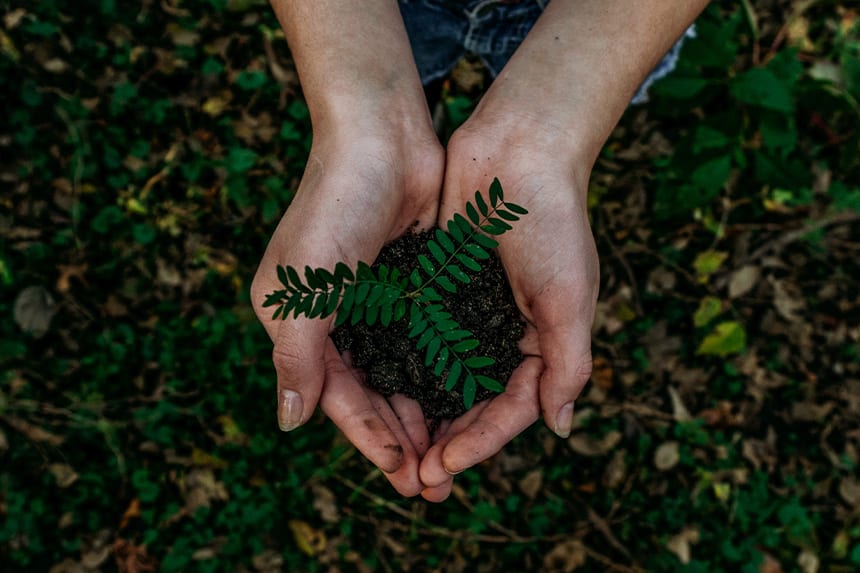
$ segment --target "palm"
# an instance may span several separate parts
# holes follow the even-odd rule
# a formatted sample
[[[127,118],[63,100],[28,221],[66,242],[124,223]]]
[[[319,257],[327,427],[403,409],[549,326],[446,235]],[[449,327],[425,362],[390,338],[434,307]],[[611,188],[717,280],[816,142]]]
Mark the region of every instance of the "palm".
[[[498,176],[505,190],[505,197],[529,209],[530,213],[519,222],[514,230],[500,238],[499,256],[504,266],[519,308],[528,325],[521,347],[526,358],[510,379],[505,393],[476,407],[444,427],[422,463],[420,478],[431,487],[424,494],[429,499],[444,499],[451,487],[450,475],[473,465],[494,454],[542,414],[551,428],[562,436],[568,431],[573,399],[578,395],[590,375],[590,333],[598,287],[598,262],[583,197],[576,192],[585,186],[549,162],[533,158],[514,158],[501,152],[486,164],[458,159],[481,156],[477,153],[453,154],[449,146],[447,174],[440,219],[450,217],[476,189],[486,188],[493,176]]]
[[[375,161],[367,146],[356,145],[343,153],[311,158],[295,200],[280,222],[267,248],[252,286],[252,297],[257,314],[274,343],[273,359],[278,375],[279,399],[279,418],[283,429],[291,429],[309,419],[318,401],[323,410],[359,450],[386,473],[397,490],[406,495],[416,495],[422,488],[417,476],[419,460],[426,450],[429,440],[421,411],[417,404],[402,397],[394,397],[389,401],[366,387],[337,350],[329,337],[332,320],[305,319],[271,320],[271,310],[261,307],[267,294],[280,288],[274,268],[278,265],[306,266],[332,268],[340,261],[353,266],[360,260],[373,261],[384,244],[400,235],[413,225],[429,227],[435,218],[441,177],[441,168],[407,178],[399,175],[388,161]],[[295,394],[300,396],[299,403],[283,398]],[[423,185],[409,185],[411,180],[421,180]]]

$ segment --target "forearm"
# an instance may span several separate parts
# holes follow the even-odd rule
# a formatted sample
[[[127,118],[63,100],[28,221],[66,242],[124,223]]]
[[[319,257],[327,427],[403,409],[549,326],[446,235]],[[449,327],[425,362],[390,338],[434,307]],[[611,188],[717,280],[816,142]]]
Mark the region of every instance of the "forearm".
[[[275,12],[285,32],[316,130],[324,129],[334,122],[333,129],[343,127],[344,122],[359,123],[363,129],[381,120],[399,124],[408,129],[414,126],[424,130],[430,123],[422,88],[396,0],[363,0],[359,2],[345,2],[341,0],[270,0]]]
[[[707,4],[707,0],[636,0],[553,0],[488,92],[476,111],[476,119],[494,122],[519,122],[525,125],[539,123],[559,138],[557,149],[567,151],[579,161],[592,162],[643,80]]]

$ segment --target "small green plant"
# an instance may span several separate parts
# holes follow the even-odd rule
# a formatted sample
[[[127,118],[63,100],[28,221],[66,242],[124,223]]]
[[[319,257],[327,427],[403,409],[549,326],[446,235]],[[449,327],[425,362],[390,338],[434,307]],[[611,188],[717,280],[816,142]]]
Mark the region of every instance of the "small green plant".
[[[482,271],[481,261],[491,258],[490,250],[499,246],[494,238],[512,229],[511,223],[528,213],[524,207],[505,201],[500,182],[495,178],[489,189],[489,202],[476,190],[474,202],[466,203],[466,218],[458,213],[446,223],[447,231],[437,228],[434,235],[426,244],[428,255],[418,254],[416,267],[409,271],[380,265],[376,269],[360,261],[354,271],[342,262],[336,264],[333,272],[320,268],[304,267],[304,282],[298,271],[292,266],[277,266],[277,274],[284,288],[268,294],[264,307],[277,306],[272,319],[305,316],[311,318],[324,318],[337,312],[335,327],[349,322],[354,325],[362,321],[371,326],[378,323],[385,326],[408,317],[410,338],[415,339],[417,349],[425,351],[425,365],[433,368],[434,375],[445,378],[445,389],[450,392],[462,379],[464,405],[469,409],[474,402],[478,384],[492,391],[501,392],[505,387],[498,381],[477,371],[495,363],[495,358],[474,354],[480,344],[471,331],[463,328],[445,307],[438,287],[450,293],[457,293],[457,283],[469,284],[471,279],[464,269],[474,272]]]

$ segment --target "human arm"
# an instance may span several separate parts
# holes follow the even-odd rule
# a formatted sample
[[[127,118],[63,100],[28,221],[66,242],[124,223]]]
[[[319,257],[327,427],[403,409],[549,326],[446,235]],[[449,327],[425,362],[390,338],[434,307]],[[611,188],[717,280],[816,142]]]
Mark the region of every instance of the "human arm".
[[[440,221],[448,218],[478,189],[486,189],[494,176],[500,179],[507,197],[529,209],[530,214],[500,240],[499,253],[519,307],[529,325],[522,345],[527,358],[519,372],[514,374],[506,392],[475,413],[469,412],[453,423],[428,452],[421,464],[421,480],[429,486],[424,496],[439,501],[449,494],[452,475],[488,458],[542,415],[549,428],[564,438],[570,433],[574,403],[591,374],[591,329],[598,290],[599,275],[597,255],[588,220],[587,189],[592,165],[605,141],[643,79],[707,4],[705,0],[679,3],[667,0],[631,2],[624,0],[553,0],[468,120],[449,142]]]
[[[289,431],[308,421],[319,402],[323,410],[366,457],[383,470],[398,492],[413,496],[421,489],[416,470],[429,442],[419,407],[403,398],[387,401],[364,386],[328,338],[332,320],[298,318],[272,321],[270,308],[261,307],[267,294],[280,288],[275,271],[277,264],[332,268],[340,260],[353,267],[359,260],[371,262],[384,244],[402,234],[415,223],[426,228],[435,221],[444,167],[444,153],[435,136],[396,1],[370,0],[359,3],[324,0],[272,0],[273,7],[286,35],[300,78],[313,125],[313,145],[297,195],[275,231],[263,257],[251,289],[254,308],[274,344],[273,359],[277,374],[278,421],[283,430]]]

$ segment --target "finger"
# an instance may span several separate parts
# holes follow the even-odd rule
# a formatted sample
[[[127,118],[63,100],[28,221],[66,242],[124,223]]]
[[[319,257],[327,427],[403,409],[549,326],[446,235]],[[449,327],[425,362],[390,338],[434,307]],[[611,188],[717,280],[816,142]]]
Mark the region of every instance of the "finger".
[[[320,404],[323,411],[361,453],[384,472],[391,474],[400,468],[403,457],[403,446],[384,420],[371,400],[366,389],[353,377],[345,365],[341,362],[333,343],[329,340],[326,352],[328,359],[329,369],[326,373],[326,390],[321,397]],[[335,357],[340,366],[336,366]]]
[[[281,321],[278,328],[272,356],[277,376],[278,400],[278,422],[282,431],[290,431],[305,423],[312,415],[319,400],[328,369],[346,374],[346,367],[335,350],[333,354],[327,348],[335,349],[327,334],[328,327],[326,321],[299,318]]]
[[[400,467],[393,472],[385,472],[386,477],[398,493],[408,498],[417,495],[425,488],[419,478],[419,467],[420,459],[405,429],[390,405],[386,398],[375,392],[367,390],[367,395],[382,419],[395,436],[402,450],[402,454]]]
[[[417,454],[422,459],[430,445],[430,437],[426,421],[420,405],[414,400],[409,398],[402,394],[394,394],[387,399],[398,418]]]
[[[434,438],[434,443],[422,459],[419,476],[422,482],[428,487],[433,488],[440,487],[451,480],[453,473],[448,471],[443,464],[442,457],[445,448],[452,439],[471,424],[490,404],[492,400],[477,403],[462,416],[447,424],[447,429],[441,427]]]
[[[505,392],[490,401],[488,406],[464,429],[453,436],[442,452],[442,465],[450,475],[459,473],[485,460],[494,455],[509,442],[538,419],[539,411],[538,386],[543,366],[541,359],[537,357],[529,357],[513,373]]]
[[[448,480],[444,483],[438,486],[425,488],[421,493],[422,498],[429,502],[438,503],[443,501],[449,497],[453,486],[453,477],[449,476]]]
[[[571,312],[572,306],[560,313],[556,312],[551,323],[547,326],[543,326],[540,318],[535,317],[539,327],[539,340],[542,358],[546,367],[541,377],[540,386],[540,402],[544,419],[548,427],[561,437],[565,438],[569,436],[572,424],[574,404],[590,377],[592,372],[591,331],[594,315],[594,305],[586,303]]]

